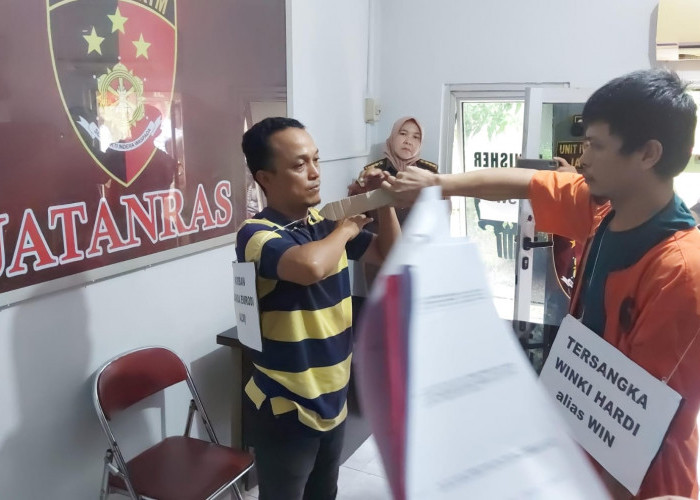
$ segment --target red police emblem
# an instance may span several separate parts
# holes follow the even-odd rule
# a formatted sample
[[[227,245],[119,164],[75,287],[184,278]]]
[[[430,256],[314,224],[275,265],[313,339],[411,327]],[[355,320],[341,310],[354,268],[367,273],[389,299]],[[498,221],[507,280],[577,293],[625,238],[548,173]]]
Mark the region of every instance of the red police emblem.
[[[55,76],[64,106],[77,136],[96,163],[121,185],[128,186],[142,173],[158,148],[164,149],[158,136],[169,137],[169,113],[175,78],[177,37],[176,0],[47,0],[49,37]]]

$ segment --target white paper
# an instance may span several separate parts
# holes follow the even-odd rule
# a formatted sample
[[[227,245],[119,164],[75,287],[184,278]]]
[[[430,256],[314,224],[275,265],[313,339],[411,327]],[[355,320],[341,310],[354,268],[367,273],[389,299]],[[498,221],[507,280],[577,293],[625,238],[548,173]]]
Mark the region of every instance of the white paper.
[[[423,259],[420,249],[422,245],[451,241],[449,234],[450,229],[448,216],[450,209],[449,201],[442,199],[441,191],[438,186],[423,189],[402,227],[402,234],[400,240],[394,244],[381,269],[378,276],[385,276],[389,274],[396,274],[401,266],[418,264]],[[381,294],[383,289],[379,288],[371,293]]]
[[[479,200],[479,206],[480,220],[499,221],[513,223],[518,223],[519,207],[519,200],[489,201],[491,200]]]
[[[513,333],[497,315],[475,245],[463,239],[451,239],[439,188],[425,189],[404,225],[404,235],[389,257],[378,278],[379,286],[371,292],[370,299],[380,293],[384,276],[395,272],[403,265],[411,266],[413,298],[410,316],[407,407],[406,491],[408,500],[431,498],[462,500],[473,498],[496,499],[605,499],[607,493],[585,456],[567,434],[565,426],[540,385]]]
[[[238,340],[244,345],[258,351],[262,351],[262,342],[256,285],[256,275],[255,264],[252,262],[233,262],[234,288],[234,306],[236,314],[237,324],[237,332]]]
[[[569,427],[572,435],[607,471],[632,493],[637,493],[651,462],[659,450],[669,425],[679,406],[681,395],[651,375],[569,314],[563,321],[542,372],[540,378]]]

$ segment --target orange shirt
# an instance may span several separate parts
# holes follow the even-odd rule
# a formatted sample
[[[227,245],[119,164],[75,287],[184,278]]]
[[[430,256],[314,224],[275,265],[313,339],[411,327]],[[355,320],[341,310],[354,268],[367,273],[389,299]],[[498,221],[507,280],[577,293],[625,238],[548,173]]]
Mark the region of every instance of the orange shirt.
[[[683,396],[683,400],[657,456],[652,462],[636,497],[641,499],[662,495],[677,495],[697,498],[698,490],[696,468],[698,445],[697,416],[700,405],[700,340],[695,340],[700,328],[700,232],[695,227],[677,231],[653,246],[629,267],[609,273],[605,281],[603,302],[605,315],[603,338],[655,377],[665,379],[673,373],[667,384]],[[609,204],[597,205],[592,201],[588,188],[580,174],[537,172],[530,183],[530,196],[538,230],[558,234],[588,245],[602,219],[611,209]],[[570,309],[575,310],[581,299],[575,290]],[[619,247],[620,252],[629,251]],[[578,273],[577,280],[584,274]]]

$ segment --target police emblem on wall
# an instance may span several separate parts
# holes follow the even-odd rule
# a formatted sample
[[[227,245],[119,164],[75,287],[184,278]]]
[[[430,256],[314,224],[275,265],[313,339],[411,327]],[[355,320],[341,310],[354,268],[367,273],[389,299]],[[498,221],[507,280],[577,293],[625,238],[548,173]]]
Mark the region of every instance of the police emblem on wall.
[[[170,138],[169,113],[175,78],[177,41],[176,0],[47,0],[48,30],[55,76],[66,111],[77,135],[96,163],[121,185],[128,186],[144,171],[155,152],[159,139]]]

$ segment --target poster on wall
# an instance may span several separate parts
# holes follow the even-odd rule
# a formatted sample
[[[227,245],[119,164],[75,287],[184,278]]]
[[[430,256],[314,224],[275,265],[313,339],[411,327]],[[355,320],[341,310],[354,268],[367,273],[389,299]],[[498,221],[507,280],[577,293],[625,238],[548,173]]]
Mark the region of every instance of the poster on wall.
[[[8,0],[0,17],[0,306],[40,294],[102,278],[233,241],[236,228],[246,216],[246,167],[240,147],[241,134],[251,123],[251,102],[286,102],[285,0],[212,2],[204,4],[174,0]]]

